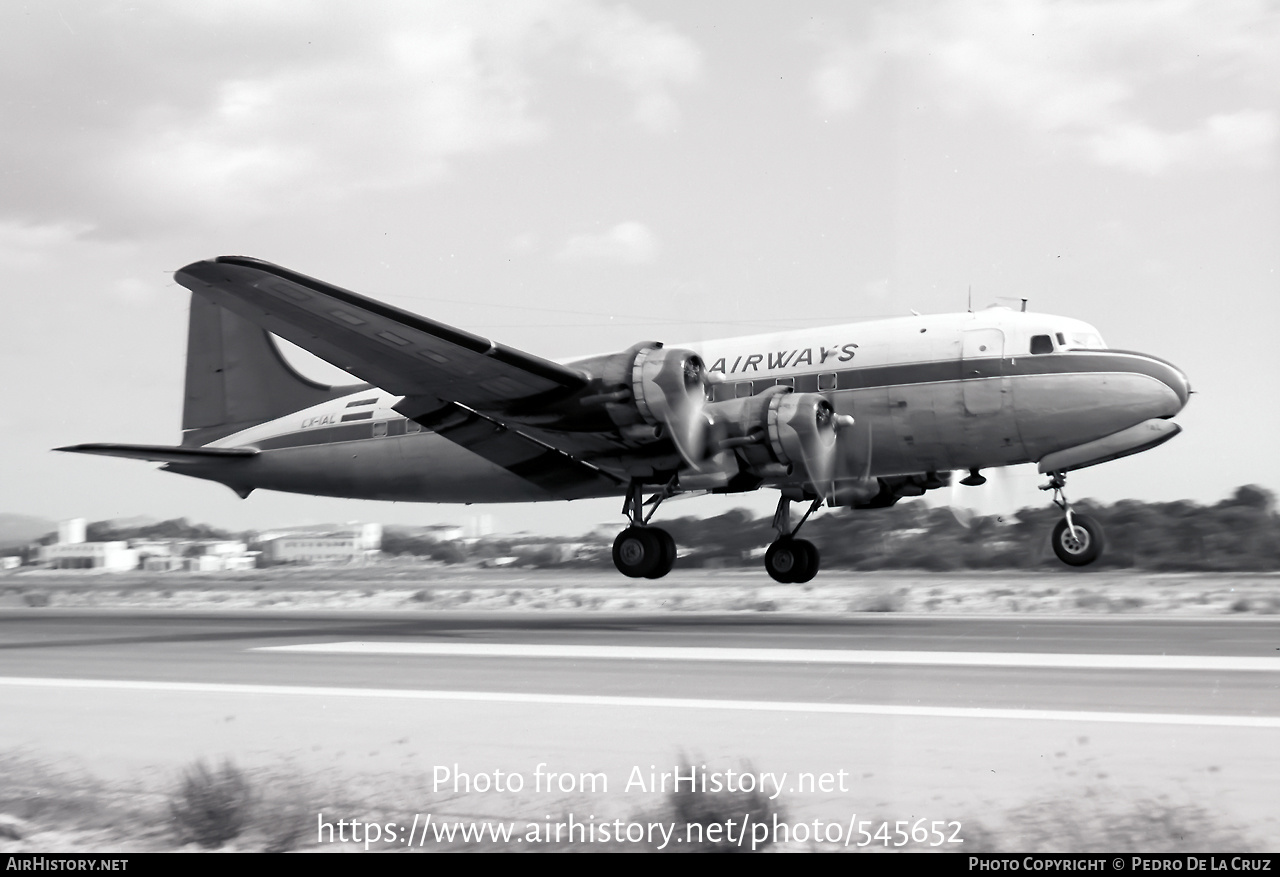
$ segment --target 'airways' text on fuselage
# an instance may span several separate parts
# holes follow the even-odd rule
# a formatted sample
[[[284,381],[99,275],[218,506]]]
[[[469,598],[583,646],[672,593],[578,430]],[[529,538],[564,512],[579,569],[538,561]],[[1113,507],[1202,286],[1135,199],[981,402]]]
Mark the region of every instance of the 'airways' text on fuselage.
[[[758,353],[736,356],[730,368],[727,357],[721,357],[714,362],[708,371],[729,374],[750,371],[770,370],[799,367],[804,365],[819,366],[829,361],[848,362],[854,357],[857,344],[849,343],[837,347],[827,348],[822,346],[797,349],[776,352]]]

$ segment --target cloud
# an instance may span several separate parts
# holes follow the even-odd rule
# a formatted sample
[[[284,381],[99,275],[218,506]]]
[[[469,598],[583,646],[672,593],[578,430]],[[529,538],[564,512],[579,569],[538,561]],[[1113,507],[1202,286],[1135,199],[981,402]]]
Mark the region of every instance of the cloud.
[[[543,95],[565,69],[576,79],[566,90],[592,81],[622,92],[615,121],[654,130],[669,128],[680,115],[675,92],[700,76],[701,53],[691,39],[624,6],[581,0],[401,4],[283,3],[167,4],[144,0],[129,6],[92,4],[0,9],[0,72],[7,84],[6,124],[0,132],[0,162],[23,171],[0,176],[0,204],[21,205],[22,216],[42,222],[72,216],[105,229],[154,220],[220,222],[288,208],[329,209],[355,194],[399,190],[429,184],[447,175],[461,157],[520,147],[545,139],[557,124]]]
[[[864,284],[863,291],[866,296],[877,301],[883,301],[890,296],[892,286],[890,278],[881,278]]]
[[[825,51],[811,80],[812,92],[822,112],[838,115],[852,111],[860,105],[878,71],[875,60],[867,52],[852,44],[837,42]]]
[[[64,222],[37,224],[8,220],[0,220],[0,267],[11,270],[39,268],[50,263],[58,252],[82,239],[92,231],[92,225],[75,222]]]
[[[164,288],[166,284],[160,283],[149,283],[137,277],[125,277],[118,280],[108,286],[109,293],[117,299],[129,305],[142,305],[156,298],[159,291]]]
[[[1211,167],[1225,163],[1258,168],[1265,167],[1271,162],[1280,130],[1275,114],[1263,111],[1248,110],[1230,114],[1218,114],[1211,116],[1195,129],[1174,132],[1160,131],[1139,121],[1110,128],[1093,136],[1090,141],[1091,151],[1101,163],[1154,175],[1159,174],[1174,166]]]
[[[668,130],[679,122],[679,108],[672,95],[673,87],[690,85],[701,77],[701,52],[692,41],[665,24],[646,21],[624,6],[605,11],[599,7],[581,7],[575,28],[582,43],[582,63],[587,70],[598,71],[628,88],[636,99],[630,119],[641,126],[655,132]]]
[[[994,110],[1017,118],[1030,130],[1100,164],[1148,173],[1161,173],[1175,168],[1260,167],[1273,164],[1277,151],[1276,81],[1280,81],[1280,22],[1263,0],[1222,3],[1203,0],[1113,0],[1104,4],[1085,0],[999,0],[993,2],[958,4],[888,4],[869,17],[857,36],[808,35],[823,47],[809,82],[816,108],[824,114],[851,113],[859,107],[871,81],[889,71],[924,92],[922,99],[959,116]]]
[[[351,58],[287,65],[253,78],[220,82],[205,111],[169,121],[159,118],[155,137],[135,139],[136,149],[116,154],[112,176],[121,188],[167,201],[179,192],[198,210],[251,212],[276,207],[281,197],[296,203],[310,195],[332,203],[362,192],[417,186],[440,178],[456,156],[492,151],[541,139],[547,127],[527,112],[528,82],[516,68],[484,61],[480,37],[472,31],[389,35],[382,50]]]
[[[538,236],[531,232],[521,232],[511,239],[509,246],[513,253],[522,256],[530,255],[537,252],[540,247],[540,242]]]
[[[93,282],[81,288],[92,295],[102,294],[128,305],[142,305],[154,299],[160,290],[174,285],[168,273],[156,272],[151,281],[124,274],[132,264],[137,249],[132,243],[100,238],[92,225],[75,222],[36,224],[0,219],[0,273],[12,294],[24,288],[37,295],[40,300],[55,300],[53,307],[64,307],[77,298],[67,293],[76,286],[61,279],[76,272],[93,276]],[[103,279],[115,275],[118,279],[111,281]],[[30,305],[29,299],[24,302],[24,308]]]
[[[600,234],[583,234],[572,236],[556,256],[557,261],[577,263],[600,262],[604,261],[637,264],[653,261],[658,251],[658,240],[647,227],[638,222],[628,221],[619,224]]]

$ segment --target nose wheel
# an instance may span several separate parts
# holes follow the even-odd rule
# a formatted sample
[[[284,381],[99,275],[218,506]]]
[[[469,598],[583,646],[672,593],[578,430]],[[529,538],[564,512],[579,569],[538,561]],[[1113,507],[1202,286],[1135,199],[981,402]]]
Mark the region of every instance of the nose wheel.
[[[1052,549],[1060,561],[1070,566],[1081,567],[1091,564],[1102,555],[1105,545],[1104,535],[1101,525],[1091,517],[1074,513],[1065,494],[1065,472],[1054,472],[1049,483],[1041,487],[1042,490],[1054,490],[1053,502],[1064,512],[1064,518],[1055,525],[1051,538]]]

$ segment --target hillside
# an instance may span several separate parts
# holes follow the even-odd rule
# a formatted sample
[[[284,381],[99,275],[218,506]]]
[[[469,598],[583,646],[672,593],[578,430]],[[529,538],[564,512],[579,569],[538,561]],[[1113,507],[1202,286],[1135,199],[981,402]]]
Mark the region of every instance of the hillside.
[[[25,545],[57,529],[57,523],[36,517],[14,514],[0,513],[0,549]]]

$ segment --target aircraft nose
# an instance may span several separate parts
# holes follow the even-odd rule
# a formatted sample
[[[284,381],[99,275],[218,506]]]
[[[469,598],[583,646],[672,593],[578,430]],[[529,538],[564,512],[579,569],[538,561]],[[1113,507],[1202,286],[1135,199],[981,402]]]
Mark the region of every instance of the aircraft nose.
[[[1189,395],[1194,391],[1191,387],[1189,380],[1185,373],[1179,370],[1179,375],[1181,379],[1182,389],[1178,391],[1184,407],[1189,399]]]
[[[1187,375],[1180,369],[1170,364],[1170,368],[1173,374],[1169,377],[1165,377],[1165,381],[1178,397],[1180,404],[1178,410],[1181,411],[1186,405],[1192,392],[1191,386]]]
[[[1183,371],[1171,363],[1156,357],[1144,355],[1151,365],[1151,374],[1158,379],[1173,393],[1177,400],[1177,406],[1163,416],[1173,416],[1180,412],[1186,405],[1192,391],[1188,377]]]

